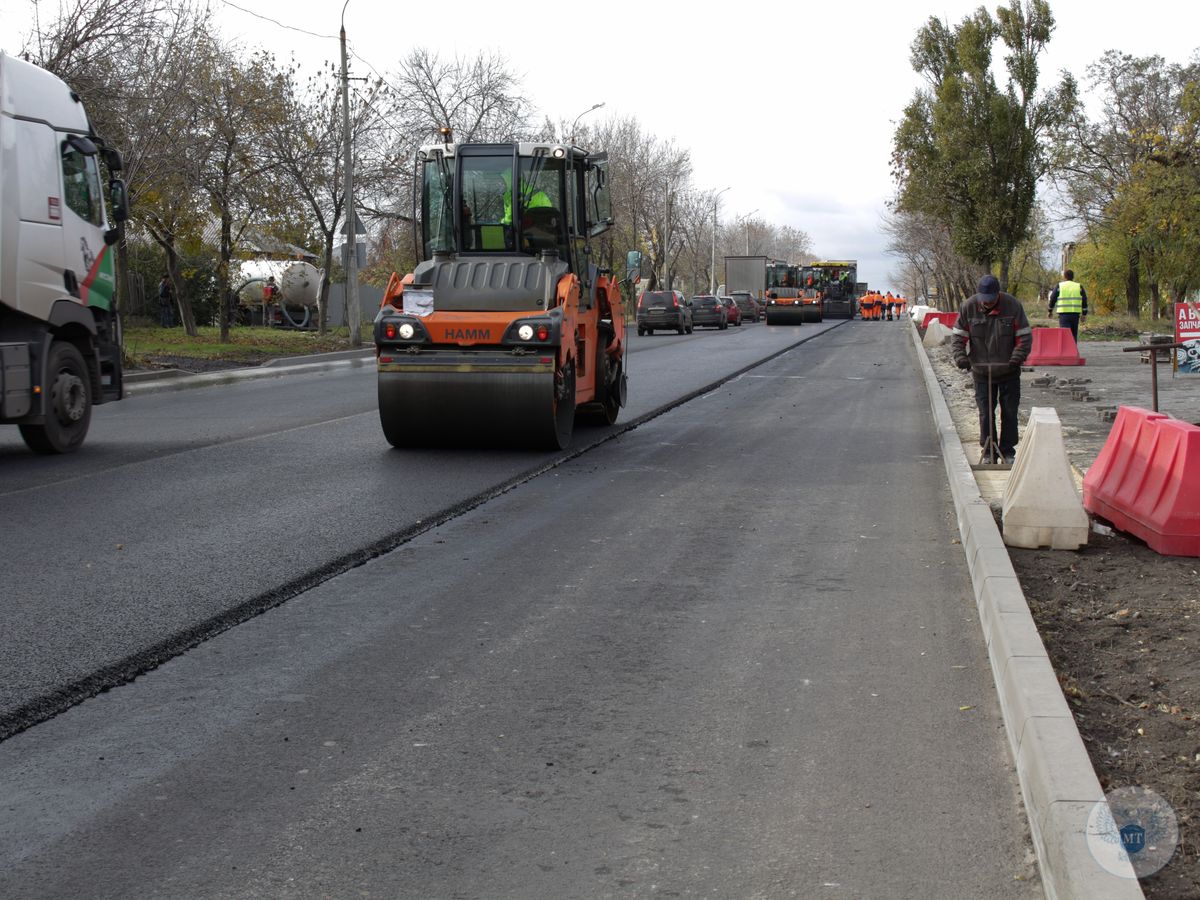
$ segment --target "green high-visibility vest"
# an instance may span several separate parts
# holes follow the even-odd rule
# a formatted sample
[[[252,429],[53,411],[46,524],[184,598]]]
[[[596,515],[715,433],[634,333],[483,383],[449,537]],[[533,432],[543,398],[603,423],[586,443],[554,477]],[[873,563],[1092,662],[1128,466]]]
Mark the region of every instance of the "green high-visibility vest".
[[[1058,284],[1058,296],[1055,306],[1056,312],[1060,314],[1082,313],[1082,289],[1079,283],[1072,281],[1063,281]]]

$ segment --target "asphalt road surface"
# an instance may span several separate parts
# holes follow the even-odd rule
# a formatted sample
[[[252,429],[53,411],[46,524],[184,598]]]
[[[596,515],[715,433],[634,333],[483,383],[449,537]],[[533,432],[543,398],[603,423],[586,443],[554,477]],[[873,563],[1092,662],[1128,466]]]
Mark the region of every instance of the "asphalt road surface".
[[[926,400],[914,380],[911,342],[901,326],[854,322],[832,330],[697,397],[353,566],[314,577],[314,586],[145,673],[0,743],[0,896],[179,897],[243,896],[528,897],[679,896],[762,897],[1037,896],[1025,827]],[[326,561],[374,546],[419,519],[555,459],[539,454],[409,454],[382,445],[369,394],[359,410],[326,400],[329,384],[370,384],[369,369],[163,396],[183,405],[171,426],[168,401],[136,397],[112,410],[143,424],[155,455],[110,419],[98,429],[95,452],[112,461],[73,477],[0,447],[0,463],[26,483],[0,495],[6,524],[16,504],[47,530],[81,481],[101,494],[60,546],[73,547],[89,525],[115,546],[62,573],[24,560],[17,636],[4,635],[4,677],[23,671],[11,647],[39,672],[87,668],[93,642],[118,655],[186,622],[212,622],[211,609],[278,586],[317,550]],[[708,336],[647,338],[632,358],[645,414],[821,330],[748,328]],[[250,416],[225,412],[218,391],[235,392]]]
[[[0,527],[4,531],[6,627],[0,633],[0,738],[176,655],[181,650],[401,543],[412,534],[561,459],[565,454],[512,451],[396,451],[385,442],[377,417],[374,366],[359,363],[327,371],[227,384],[205,389],[141,395],[97,408],[88,442],[79,454],[48,459],[28,453],[15,427],[0,428]],[[630,360],[631,398],[617,425],[666,407],[837,323],[799,328],[746,327],[719,333],[632,338]],[[582,449],[613,433],[613,429],[579,428],[573,447]]]

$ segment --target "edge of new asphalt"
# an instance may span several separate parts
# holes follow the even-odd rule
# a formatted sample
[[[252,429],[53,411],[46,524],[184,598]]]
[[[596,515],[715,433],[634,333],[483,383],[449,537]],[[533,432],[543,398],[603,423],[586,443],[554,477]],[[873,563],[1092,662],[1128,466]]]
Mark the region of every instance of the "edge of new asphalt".
[[[359,349],[306,356],[273,359],[254,367],[236,368],[198,374],[176,369],[137,372],[125,375],[124,382],[127,395],[133,396],[206,387],[243,381],[279,377],[290,374],[327,371],[338,367],[363,365],[375,356],[374,344]]]
[[[572,446],[488,489],[458,501],[354,551],[343,554],[275,588],[241,600],[229,608],[48,693],[29,700],[7,713],[0,713],[0,742],[52,718],[106,690],[129,682],[214,637],[277,606],[337,576],[392,551],[420,535],[438,527],[623,434],[762,365],[850,321],[844,319],[814,334],[806,335],[761,358],[629,420],[617,424],[587,439],[577,430]],[[332,370],[339,367],[367,365],[375,356],[373,345],[364,349],[269,361],[261,366],[198,374],[176,370],[136,373],[126,378],[129,397],[260,379]]]
[[[939,383],[922,344],[915,322],[910,331],[932,408],[979,615],[1046,894],[1052,900],[1133,900],[1145,896],[1127,859],[1106,858],[1108,865],[1126,870],[1126,877],[1112,874],[1098,863],[1087,842],[1089,814],[1105,797],[1032,616],[989,504],[983,499]]]

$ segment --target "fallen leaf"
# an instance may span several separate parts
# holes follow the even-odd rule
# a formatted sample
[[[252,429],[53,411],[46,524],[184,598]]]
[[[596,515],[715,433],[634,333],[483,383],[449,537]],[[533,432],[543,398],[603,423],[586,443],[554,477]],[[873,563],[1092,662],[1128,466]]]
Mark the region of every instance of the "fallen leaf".
[[[966,706],[960,706],[958,711],[968,711],[972,710],[976,707],[972,705],[968,705]]]

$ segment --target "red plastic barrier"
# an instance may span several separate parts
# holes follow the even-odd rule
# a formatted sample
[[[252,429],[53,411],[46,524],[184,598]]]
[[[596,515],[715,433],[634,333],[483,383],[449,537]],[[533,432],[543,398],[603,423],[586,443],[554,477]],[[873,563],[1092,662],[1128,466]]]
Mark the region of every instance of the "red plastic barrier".
[[[1121,406],[1105,445],[1086,475],[1083,485],[1084,505],[1087,510],[1110,521],[1117,528],[1141,538],[1154,550],[1165,555],[1200,557],[1200,427],[1157,413],[1134,407]]]
[[[1085,360],[1080,357],[1075,341],[1068,328],[1033,328],[1033,346],[1025,365],[1030,366],[1079,366],[1085,364]]]
[[[927,328],[934,321],[940,321],[947,329],[953,329],[956,325],[959,313],[956,310],[951,312],[930,310],[925,315],[922,322],[922,327]]]

